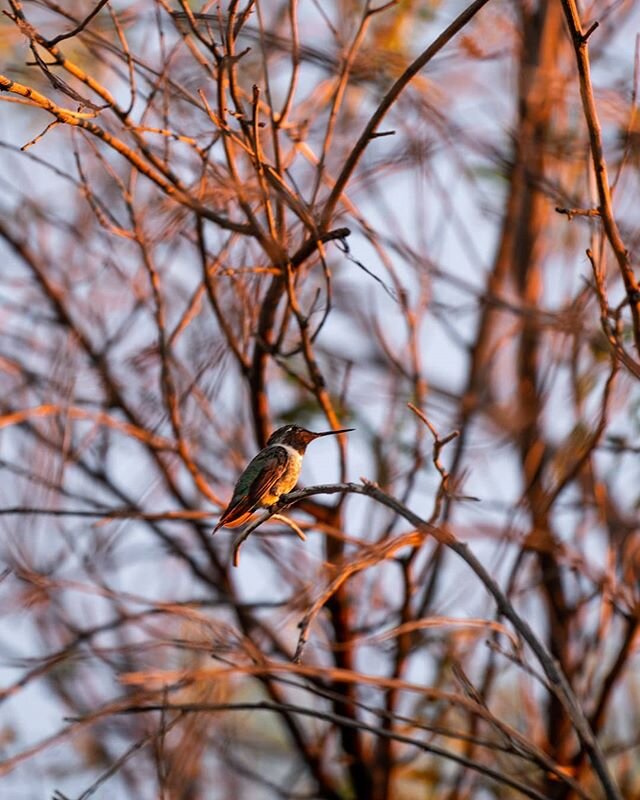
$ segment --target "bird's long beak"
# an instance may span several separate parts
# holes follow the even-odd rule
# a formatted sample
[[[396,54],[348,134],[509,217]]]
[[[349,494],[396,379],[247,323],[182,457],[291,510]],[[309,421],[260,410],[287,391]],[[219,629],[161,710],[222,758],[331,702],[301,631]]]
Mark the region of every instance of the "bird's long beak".
[[[317,438],[330,435],[335,435],[350,432],[356,429],[341,429],[339,430],[333,430],[325,432],[315,433],[316,432],[311,432],[314,438]]]

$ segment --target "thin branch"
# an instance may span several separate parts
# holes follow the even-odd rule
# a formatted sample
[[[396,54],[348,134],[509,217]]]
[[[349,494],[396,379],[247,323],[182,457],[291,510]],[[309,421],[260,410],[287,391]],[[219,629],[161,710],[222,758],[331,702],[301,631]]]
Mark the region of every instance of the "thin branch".
[[[350,152],[336,180],[333,188],[323,208],[320,225],[321,229],[327,228],[343,192],[354,171],[382,120],[402,92],[423,67],[461,30],[467,25],[476,14],[487,4],[488,0],[475,0],[422,52],[410,65],[396,81],[381,101]]]
[[[602,219],[606,236],[614,253],[625,287],[633,318],[633,331],[636,348],[640,356],[640,286],[635,276],[628,250],[623,241],[614,215],[607,168],[604,152],[601,127],[598,116],[591,79],[587,40],[596,27],[595,22],[585,34],[575,0],[561,0],[576,56],[580,86],[580,91],[585,119],[587,124],[596,183],[600,205],[598,210]]]
[[[99,1],[91,12],[75,27],[70,31],[66,33],[60,34],[47,42],[50,47],[57,45],[61,41],[71,38],[82,32],[91,21],[110,0],[99,0]]]

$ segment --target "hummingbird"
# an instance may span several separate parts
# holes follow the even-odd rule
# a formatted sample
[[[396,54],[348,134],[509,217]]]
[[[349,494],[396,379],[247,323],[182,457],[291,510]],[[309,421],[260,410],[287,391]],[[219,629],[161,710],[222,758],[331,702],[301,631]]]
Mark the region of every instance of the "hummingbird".
[[[316,433],[294,424],[290,424],[279,428],[272,433],[265,446],[249,463],[238,479],[230,502],[213,530],[214,535],[220,527],[236,527],[248,520],[258,507],[268,508],[277,503],[280,497],[294,488],[300,474],[303,457],[307,446],[314,440],[321,437],[349,432],[356,429],[342,429]]]

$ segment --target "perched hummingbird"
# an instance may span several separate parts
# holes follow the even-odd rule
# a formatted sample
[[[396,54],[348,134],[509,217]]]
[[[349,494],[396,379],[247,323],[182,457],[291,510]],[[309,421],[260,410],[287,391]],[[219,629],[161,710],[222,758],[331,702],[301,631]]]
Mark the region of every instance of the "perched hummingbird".
[[[268,508],[276,503],[282,495],[292,490],[296,485],[301,469],[303,455],[309,443],[320,437],[350,432],[355,429],[345,429],[316,433],[296,425],[287,425],[276,430],[269,438],[266,445],[250,462],[237,481],[232,498],[213,531],[214,535],[220,527],[236,527],[247,521],[258,507]]]

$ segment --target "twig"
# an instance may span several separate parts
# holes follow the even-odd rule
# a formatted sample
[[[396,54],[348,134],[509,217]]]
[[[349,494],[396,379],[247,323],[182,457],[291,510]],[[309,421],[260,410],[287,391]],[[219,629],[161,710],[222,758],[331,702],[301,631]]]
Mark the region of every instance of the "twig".
[[[636,348],[640,355],[640,288],[632,267],[628,251],[622,239],[613,211],[608,175],[602,140],[602,133],[596,107],[591,79],[587,40],[598,24],[595,23],[584,33],[575,0],[561,0],[574,47],[577,63],[583,109],[589,133],[591,151],[599,200],[599,209],[603,222],[604,231],[614,253],[625,287],[633,318],[633,331]]]
[[[434,523],[439,517],[443,499],[447,496],[450,496],[449,487],[449,482],[450,474],[443,465],[440,459],[440,453],[445,446],[460,435],[458,430],[454,430],[443,438],[441,438],[435,428],[423,412],[412,403],[408,403],[407,406],[428,428],[434,440],[432,460],[435,467],[441,477],[440,483],[436,497],[433,511],[429,519],[429,523]]]
[[[236,541],[233,551],[233,566],[238,568],[240,555],[240,550],[243,544],[252,532],[266,521],[272,518],[283,522],[293,530],[301,541],[306,541],[306,536],[300,527],[292,520],[287,516],[277,513],[275,506],[264,514],[253,521],[246,527]],[[278,508],[284,507],[278,504]]]
[[[574,208],[556,207],[555,211],[560,214],[566,215],[570,222],[575,216],[596,217],[601,217],[600,209],[586,209]]]
[[[81,32],[101,10],[109,0],[99,0],[99,1],[93,10],[74,28],[70,31],[57,36],[47,42],[48,46],[52,47],[56,45],[61,41],[71,38]]]

